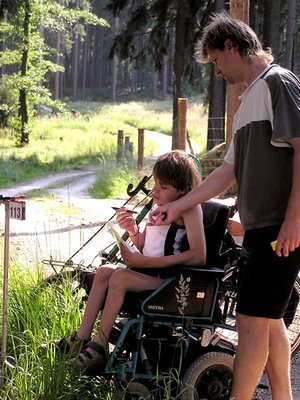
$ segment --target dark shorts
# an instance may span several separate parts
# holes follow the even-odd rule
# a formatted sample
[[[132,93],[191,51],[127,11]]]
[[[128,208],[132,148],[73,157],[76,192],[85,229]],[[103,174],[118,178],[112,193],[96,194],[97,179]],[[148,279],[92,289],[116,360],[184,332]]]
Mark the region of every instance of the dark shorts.
[[[282,318],[289,301],[292,292],[293,286],[299,272],[300,266],[300,246],[287,257],[278,257],[269,244],[277,238],[280,229],[280,225],[252,230],[246,231],[245,234],[238,271],[238,282],[237,311],[242,314],[252,316],[276,319]]]

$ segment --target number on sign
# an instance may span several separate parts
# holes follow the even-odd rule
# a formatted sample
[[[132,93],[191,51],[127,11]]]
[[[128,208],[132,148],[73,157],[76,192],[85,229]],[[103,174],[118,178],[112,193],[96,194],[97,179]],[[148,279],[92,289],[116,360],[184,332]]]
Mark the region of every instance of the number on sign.
[[[25,220],[25,202],[10,202],[9,205],[9,214],[10,218],[15,219],[21,220]]]

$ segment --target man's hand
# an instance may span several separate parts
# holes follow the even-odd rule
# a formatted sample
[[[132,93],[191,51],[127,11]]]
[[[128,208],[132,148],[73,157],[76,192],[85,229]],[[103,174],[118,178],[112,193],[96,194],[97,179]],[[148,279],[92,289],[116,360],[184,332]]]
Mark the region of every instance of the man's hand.
[[[275,249],[276,253],[279,257],[283,256],[288,257],[289,253],[293,251],[300,246],[300,222],[293,219],[286,219],[282,225],[278,236],[276,245]]]
[[[179,217],[179,213],[177,208],[176,207],[176,201],[173,201],[175,202],[165,204],[154,209],[149,215],[149,222],[154,225],[169,225]]]

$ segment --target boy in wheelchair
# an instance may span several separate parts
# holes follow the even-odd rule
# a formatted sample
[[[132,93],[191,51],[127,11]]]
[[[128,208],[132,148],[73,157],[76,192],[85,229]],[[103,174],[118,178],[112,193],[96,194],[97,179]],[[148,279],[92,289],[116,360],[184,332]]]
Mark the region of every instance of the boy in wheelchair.
[[[106,264],[101,266],[96,273],[81,324],[77,331],[67,338],[56,340],[54,344],[62,352],[69,353],[71,357],[69,363],[80,370],[102,370],[107,362],[105,347],[116,319],[122,307],[126,292],[139,292],[156,289],[164,283],[168,277],[173,276],[177,265],[200,267],[206,263],[206,246],[203,222],[202,207],[198,205],[180,216],[176,222],[168,226],[158,226],[147,223],[144,231],[140,232],[133,216],[123,207],[117,211],[117,221],[120,227],[127,231],[137,250],[132,253],[124,247],[121,251],[126,267]],[[200,184],[201,178],[194,161],[184,152],[175,150],[158,158],[153,169],[155,183],[152,193],[154,204],[159,206],[177,199],[193,189]],[[91,341],[91,335],[100,310],[103,311],[98,333]]]

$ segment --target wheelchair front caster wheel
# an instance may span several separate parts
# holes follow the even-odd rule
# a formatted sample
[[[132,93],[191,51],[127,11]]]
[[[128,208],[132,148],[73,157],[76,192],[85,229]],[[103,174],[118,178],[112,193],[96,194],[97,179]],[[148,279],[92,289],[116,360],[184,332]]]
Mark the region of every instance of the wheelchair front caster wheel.
[[[232,383],[234,358],[230,354],[222,352],[209,352],[197,358],[190,366],[187,370],[182,380],[183,386],[183,393],[182,400],[197,400],[201,399],[216,400],[230,400],[230,395]]]
[[[150,400],[151,398],[151,394],[149,390],[148,390],[146,386],[138,382],[129,382],[128,385],[123,388],[123,389],[119,387],[115,389],[114,393],[113,394],[112,400]]]

